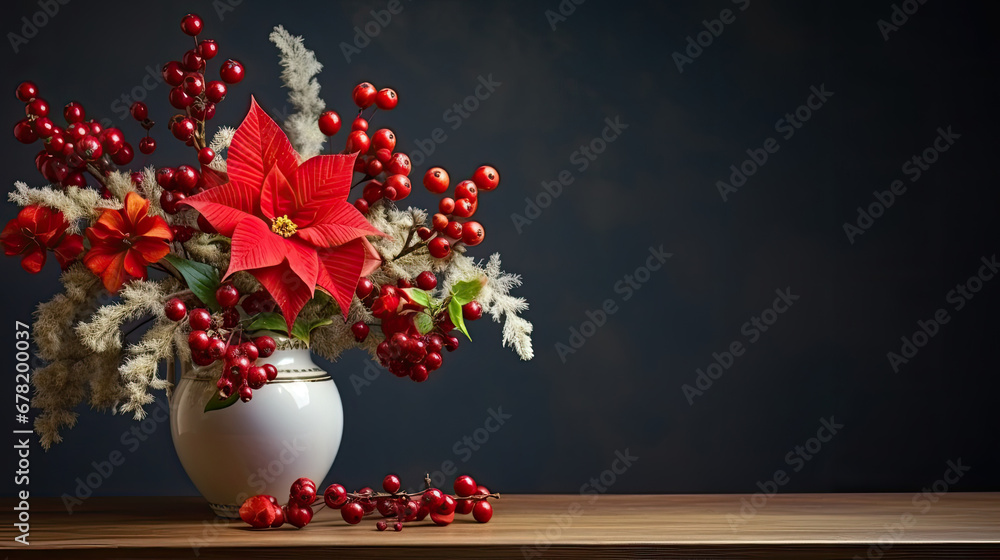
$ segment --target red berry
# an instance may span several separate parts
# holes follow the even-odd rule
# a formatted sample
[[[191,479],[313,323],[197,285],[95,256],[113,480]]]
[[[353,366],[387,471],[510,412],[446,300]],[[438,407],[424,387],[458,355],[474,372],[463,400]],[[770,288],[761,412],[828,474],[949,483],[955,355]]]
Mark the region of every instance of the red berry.
[[[185,142],[193,137],[197,127],[193,119],[186,117],[175,123],[171,130],[173,134],[177,139]]]
[[[14,137],[20,142],[26,144],[30,144],[36,141],[38,137],[31,122],[27,119],[23,119],[15,124],[14,131]]]
[[[293,482],[290,488],[290,498],[303,505],[311,505],[316,499],[316,492],[317,488],[315,482],[308,478],[302,477]]]
[[[276,343],[272,337],[268,336],[259,336],[254,339],[254,344],[257,348],[260,357],[266,358],[271,356],[276,349]]]
[[[356,295],[361,299],[365,299],[374,289],[374,284],[370,279],[366,277],[359,278],[359,281],[356,290]]]
[[[373,177],[377,176],[382,173],[383,169],[383,164],[377,158],[373,157],[368,157],[366,165],[364,171],[366,175]]]
[[[472,179],[477,187],[483,191],[492,191],[498,186],[500,178],[498,172],[492,166],[480,166],[474,173]]]
[[[478,190],[475,183],[473,181],[465,180],[459,183],[456,187],[455,196],[456,199],[462,198],[466,198],[474,200],[477,199],[478,194]]]
[[[451,244],[445,237],[437,237],[429,241],[428,248],[431,255],[436,258],[445,258],[451,251]]]
[[[77,142],[90,133],[89,127],[82,123],[75,123],[66,127],[65,131],[72,141]]]
[[[384,184],[384,188],[390,188],[394,189],[395,195],[391,197],[386,196],[391,200],[396,201],[403,199],[411,193],[411,187],[410,180],[405,175],[397,174],[389,175]]]
[[[239,313],[234,307],[230,307],[223,310],[222,317],[222,324],[223,328],[234,328],[238,323],[240,319]]]
[[[486,500],[482,500],[475,503],[473,510],[473,516],[475,520],[481,523],[486,523],[492,518],[493,512],[492,505]]]
[[[148,108],[146,104],[142,102],[136,101],[131,105],[130,110],[131,115],[135,120],[140,121],[145,121],[148,117]]]
[[[455,204],[455,200],[449,197],[445,197],[440,200],[439,205],[439,212],[446,215],[454,213]]]
[[[26,103],[33,101],[38,96],[38,88],[32,81],[24,81],[18,85],[16,92],[16,96],[19,101]]]
[[[445,339],[445,349],[452,353],[455,350],[459,347],[460,341],[457,337],[453,336],[447,336]]]
[[[390,129],[382,128],[375,132],[372,136],[372,145],[376,151],[384,149],[388,150],[390,152],[395,149],[396,142],[396,138],[394,134]]]
[[[364,131],[356,130],[350,133],[347,140],[346,147],[348,152],[358,152],[362,154],[366,153],[370,147],[370,139]]]
[[[380,520],[376,523],[376,527],[378,531],[384,531],[387,529],[388,525],[385,520]]]
[[[358,321],[351,326],[351,329],[355,339],[359,342],[363,342],[369,334],[370,330],[369,326],[362,321]]]
[[[327,136],[335,136],[341,127],[341,120],[339,114],[331,110],[329,110],[322,113],[319,118],[319,127],[322,133]]]
[[[80,103],[74,101],[67,104],[64,108],[63,114],[66,121],[69,124],[85,121],[85,111],[83,107]]]
[[[395,493],[399,491],[401,487],[401,483],[399,477],[393,474],[388,474],[383,480],[382,486],[385,492],[391,493]]]
[[[273,381],[278,376],[278,371],[275,365],[268,363],[261,366],[264,370],[268,381]]]
[[[401,174],[407,176],[410,174],[412,168],[410,159],[405,153],[398,152],[393,154],[388,163],[385,166],[387,174]]]
[[[199,308],[197,309],[192,309],[191,313],[188,317],[188,322],[191,326],[191,328],[197,331],[206,331],[212,327],[212,314],[206,309]]]
[[[196,47],[185,52],[182,57],[181,64],[184,69],[190,72],[198,72],[202,70],[204,64],[204,60],[199,53]]]
[[[448,218],[444,214],[440,213],[436,213],[432,218],[432,227],[437,231],[444,231],[444,230],[450,222]]]
[[[244,68],[241,63],[233,59],[229,59],[225,61],[220,69],[220,76],[225,83],[230,84],[236,84],[243,80],[244,76]]]
[[[332,484],[325,489],[324,496],[324,501],[327,506],[337,510],[346,503],[348,499],[346,490],[341,484]]]
[[[103,148],[98,138],[92,135],[87,135],[77,143],[75,149],[77,154],[86,161],[93,161],[99,159],[103,153]]]
[[[446,170],[440,167],[435,167],[428,170],[423,177],[423,184],[430,192],[438,194],[445,192],[449,187],[450,177]]]
[[[179,86],[183,81],[185,75],[185,71],[180,62],[176,61],[170,61],[163,66],[161,70],[161,75],[166,83],[171,86]]]
[[[423,505],[433,510],[439,506],[444,500],[444,494],[438,489],[434,488],[430,488],[423,493],[421,501]]]
[[[352,98],[356,105],[362,109],[365,109],[373,104],[377,95],[377,91],[373,85],[367,82],[363,82],[355,87],[352,93]]]
[[[465,320],[474,321],[482,317],[483,311],[481,304],[477,301],[472,301],[462,306],[462,313]]]
[[[156,147],[156,143],[154,139],[148,136],[141,139],[139,145],[139,151],[146,155],[150,154],[154,152]]]
[[[370,209],[368,201],[363,198],[359,198],[354,202],[354,206],[363,214],[367,215]]]
[[[196,97],[202,93],[205,89],[205,83],[200,74],[192,73],[186,76],[182,85],[184,92],[193,97]]]
[[[476,199],[462,198],[456,199],[455,206],[454,215],[464,218],[471,217],[475,212],[477,208],[477,203]]]
[[[238,302],[240,295],[239,291],[232,284],[224,284],[217,289],[215,295],[220,306],[225,307],[234,307]]]
[[[421,364],[416,364],[411,367],[409,371],[409,376],[413,381],[418,382],[422,382],[427,380],[429,375],[429,371],[425,365]]]
[[[417,234],[421,240],[429,240],[433,233],[431,229],[426,227],[421,227],[417,228]]]
[[[352,131],[358,130],[367,132],[369,125],[367,120],[359,116],[352,122]]]
[[[376,149],[375,155],[376,159],[384,165],[388,163],[392,156],[392,152],[387,148]]]
[[[475,246],[481,243],[485,236],[484,227],[478,222],[474,221],[464,222],[461,238],[464,243],[469,246]]]
[[[270,526],[272,528],[280,527],[284,524],[285,520],[284,509],[276,504],[272,504],[272,509],[275,515],[275,519]]]
[[[290,524],[298,528],[301,528],[307,525],[311,520],[313,516],[313,510],[309,507],[292,503],[285,506],[285,512],[287,520]]]
[[[187,312],[186,306],[184,304],[179,298],[173,298],[165,304],[164,311],[166,317],[172,321],[180,321],[186,316]]]
[[[260,366],[252,366],[248,369],[247,376],[247,384],[252,389],[261,389],[266,383],[268,381],[266,372],[264,368]]]
[[[210,344],[210,340],[206,332],[201,330],[194,330],[189,333],[188,341],[190,348],[195,351],[204,351],[208,349]]]
[[[465,515],[471,513],[474,508],[475,500],[467,499],[461,499],[457,500],[456,509],[456,513]]]
[[[442,357],[439,352],[428,352],[423,361],[422,364],[427,370],[429,372],[437,370],[441,365],[443,361]]]
[[[178,189],[186,193],[190,193],[196,186],[200,179],[200,174],[193,167],[186,165],[181,165],[176,170],[173,180],[173,184],[177,190]]]
[[[205,87],[205,96],[207,100],[212,103],[218,103],[225,99],[227,92],[227,86],[222,82],[218,80],[212,80],[207,83]]]
[[[106,153],[113,155],[117,153],[122,148],[125,143],[124,137],[121,131],[116,128],[109,128],[102,131],[98,137],[102,144]]]
[[[475,494],[477,487],[475,480],[470,475],[464,475],[457,478],[454,483],[455,494],[461,497],[466,497]]]
[[[238,393],[240,400],[245,403],[250,401],[252,398],[252,389],[246,383],[240,386]]]
[[[450,221],[444,231],[444,234],[456,240],[461,239],[462,235],[463,228],[463,224],[459,222],[455,221]]]
[[[457,503],[453,497],[449,495],[445,495],[443,500],[441,504],[437,507],[437,513],[443,515],[453,515],[455,512]]]
[[[353,525],[361,522],[365,513],[362,505],[356,501],[343,506],[341,509],[341,515],[346,522]]]
[[[183,32],[191,36],[197,36],[203,30],[203,22],[200,16],[193,14],[188,14],[183,17],[180,25]]]
[[[49,111],[49,105],[44,99],[36,98],[36,99],[27,104],[25,110],[28,116],[44,117],[48,115]]]
[[[214,58],[218,53],[218,44],[213,40],[203,40],[198,43],[198,52],[201,57],[206,60]]]
[[[378,91],[375,98],[375,103],[378,108],[384,110],[391,110],[397,106],[398,102],[398,97],[395,91],[389,88],[384,88]]]
[[[396,522],[393,527],[394,529],[394,531],[398,532],[402,530],[403,528],[403,523],[399,522]]]
[[[240,344],[240,350],[247,358],[250,362],[254,362],[259,356],[259,351],[256,345],[252,342],[248,341]]]
[[[433,290],[437,287],[438,281],[435,275],[430,271],[423,271],[417,276],[416,281],[418,288],[427,291]]]
[[[199,150],[198,155],[198,161],[203,165],[207,165],[211,163],[214,159],[216,154],[212,148],[208,147],[204,147]]]

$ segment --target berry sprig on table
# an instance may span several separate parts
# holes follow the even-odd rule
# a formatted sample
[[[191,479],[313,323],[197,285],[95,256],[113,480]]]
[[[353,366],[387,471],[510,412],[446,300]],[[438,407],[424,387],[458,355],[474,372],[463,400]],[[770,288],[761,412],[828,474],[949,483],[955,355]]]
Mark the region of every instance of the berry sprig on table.
[[[454,483],[455,496],[432,487],[429,477],[425,477],[425,490],[413,493],[402,492],[400,478],[390,473],[383,480],[383,492],[377,492],[368,486],[350,494],[341,484],[332,484],[326,488],[320,501],[315,483],[307,478],[299,478],[291,485],[288,503],[282,506],[274,496],[257,495],[247,499],[240,507],[240,518],[254,528],[267,528],[280,527],[286,522],[298,528],[306,526],[312,519],[316,511],[326,506],[340,510],[343,519],[350,524],[359,524],[364,517],[377,511],[382,518],[375,523],[378,531],[385,531],[391,522],[394,531],[402,531],[405,522],[423,521],[428,515],[435,524],[442,526],[452,523],[456,514],[471,514],[477,522],[486,523],[493,517],[493,508],[488,499],[500,499],[499,493],[492,493],[485,487],[478,484],[470,475],[459,476]]]

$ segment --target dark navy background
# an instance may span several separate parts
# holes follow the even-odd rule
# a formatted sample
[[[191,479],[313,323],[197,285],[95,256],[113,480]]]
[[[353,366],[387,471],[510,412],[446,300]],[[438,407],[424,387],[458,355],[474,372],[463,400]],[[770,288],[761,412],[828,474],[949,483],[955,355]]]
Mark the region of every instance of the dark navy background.
[[[374,125],[390,125],[416,161],[417,139],[435,150],[413,174],[440,163],[458,180],[486,161],[501,170],[501,188],[483,196],[478,216],[488,237],[472,254],[502,253],[505,268],[523,274],[537,357],[526,364],[500,345],[500,327],[485,320],[472,326],[473,336],[422,386],[384,374],[356,392],[350,378],[363,375],[367,355],[353,350],[328,367],[340,386],[347,416],[342,448],[329,478],[351,486],[375,485],[386,472],[398,472],[411,486],[449,460],[496,490],[508,492],[574,492],[612,466],[618,451],[638,458],[607,487],[610,492],[753,492],[782,468],[790,480],[780,491],[918,491],[941,478],[950,459],[971,467],[953,490],[1000,490],[996,405],[999,277],[989,281],[958,311],[947,295],[1000,249],[997,185],[996,5],[929,0],[885,40],[877,22],[892,15],[892,2],[695,1],[662,3],[589,0],[552,26],[544,11],[560,9],[557,1],[512,3],[408,2],[348,63],[340,47],[389,2],[99,2],[70,1],[25,44],[3,46],[0,112],[11,126],[23,113],[12,91],[22,79],[33,79],[56,110],[70,100],[82,101],[90,115],[112,119],[136,143],[141,132],[115,100],[137,88],[162,124],[169,114],[166,85],[143,78],[192,45],[176,25],[185,12],[198,11],[222,55],[244,61],[248,76],[220,106],[213,124],[239,124],[252,94],[275,116],[288,109],[276,51],[266,38],[275,23],[303,36],[326,67],[319,77],[327,104],[349,116],[351,90],[360,80],[396,88],[402,101],[393,113],[377,115]],[[31,457],[31,494],[63,495],[116,450],[126,457],[95,494],[196,494],[175,456],[166,422],[138,445],[125,435],[135,422],[82,407],[78,425],[49,453],[35,445]],[[1,261],[8,350],[0,354],[9,379],[2,391],[13,401],[14,320],[28,321],[37,302],[50,298],[58,288],[55,262],[33,277],[9,257]],[[31,162],[36,150],[8,138],[2,153],[5,183],[45,184]],[[886,358],[942,307],[951,319],[897,373]],[[852,245],[843,229],[899,178],[907,189]],[[770,137],[780,146],[725,202],[717,186]],[[901,168],[949,126],[960,137],[914,182]],[[674,56],[726,8],[735,18],[679,72]],[[683,389],[736,341],[745,350],[702,394],[687,398]],[[807,102],[814,86],[832,93],[787,140],[775,122]],[[158,153],[135,164],[177,165],[194,159],[158,126]],[[799,297],[764,333],[743,325],[773,305],[777,288]],[[603,133],[608,118],[627,125],[584,170],[578,151]],[[36,1],[7,2],[1,30],[16,33],[40,8]],[[481,77],[496,84],[461,121],[445,111],[475,93]],[[794,455],[831,418],[843,427],[817,450]],[[595,332],[583,323],[610,298],[613,312]],[[657,271],[635,273],[659,247],[672,255]],[[554,200],[539,193],[564,170],[567,184]],[[482,430],[493,409],[509,416],[495,433]],[[437,199],[417,188],[407,202],[430,207]],[[647,280],[625,301],[626,274]],[[573,349],[572,327],[593,334]],[[526,215],[527,198],[548,206]],[[0,211],[4,223],[18,211],[8,203]],[[518,230],[512,213],[532,219]],[[427,143],[441,127],[446,140]]]

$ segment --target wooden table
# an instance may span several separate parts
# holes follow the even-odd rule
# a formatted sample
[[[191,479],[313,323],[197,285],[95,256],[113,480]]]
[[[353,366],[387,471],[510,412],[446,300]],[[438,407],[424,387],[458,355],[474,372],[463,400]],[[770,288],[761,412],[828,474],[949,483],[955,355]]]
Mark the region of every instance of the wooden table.
[[[752,495],[509,495],[496,502],[494,519],[483,525],[461,515],[448,527],[435,527],[428,521],[408,525],[402,532],[376,532],[374,519],[349,527],[336,511],[322,510],[308,527],[252,531],[239,521],[231,522],[214,518],[201,498],[92,498],[68,515],[58,499],[35,499],[31,504],[29,547],[15,542],[10,522],[3,522],[0,556],[14,558],[387,558],[845,558],[1000,558],[1000,493],[950,493],[932,505],[909,494],[811,494],[775,495],[751,512]],[[13,501],[3,499],[5,511],[12,512]]]

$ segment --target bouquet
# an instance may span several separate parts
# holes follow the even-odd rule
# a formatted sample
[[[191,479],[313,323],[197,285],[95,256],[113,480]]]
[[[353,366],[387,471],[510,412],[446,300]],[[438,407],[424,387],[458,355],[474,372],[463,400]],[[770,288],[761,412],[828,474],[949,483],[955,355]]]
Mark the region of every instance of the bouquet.
[[[468,249],[482,244],[486,230],[474,219],[481,195],[498,188],[499,172],[487,164],[464,175],[434,213],[401,204],[411,193],[411,163],[391,129],[371,127],[373,114],[391,111],[400,103],[395,90],[359,83],[351,93],[358,111],[339,153],[323,153],[341,128],[341,118],[321,98],[317,76],[322,66],[302,42],[279,25],[269,37],[279,50],[283,80],[296,111],[280,127],[251,96],[246,117],[236,128],[218,125],[210,135],[216,107],[244,79],[245,66],[233,58],[211,70],[220,45],[202,37],[203,21],[193,13],[182,18],[181,29],[196,45],[162,67],[163,80],[170,86],[168,101],[172,109],[163,115],[140,101],[129,108],[143,134],[137,145],[143,155],[156,153],[158,130],[153,118],[164,120],[169,137],[191,148],[191,160],[136,169],[127,168],[136,158],[126,132],[94,120],[80,103],[70,102],[62,108],[63,125],[34,82],[22,82],[15,93],[28,115],[14,126],[14,138],[39,148],[34,162],[48,184],[39,188],[18,181],[8,199],[22,208],[0,233],[0,243],[8,256],[17,256],[28,273],[40,273],[51,253],[62,269],[62,291],[38,306],[32,327],[38,355],[45,363],[33,372],[33,406],[41,410],[33,425],[46,449],[61,440],[60,430],[73,426],[78,418],[73,409],[88,400],[92,407],[143,418],[155,391],[170,389],[170,382],[159,374],[159,362],[177,359],[199,366],[199,375],[212,375],[219,392],[206,404],[207,411],[251,399],[277,372],[272,365],[255,365],[282,344],[307,344],[316,354],[334,361],[348,348],[364,349],[395,375],[423,382],[460,344],[459,334],[469,337],[467,323],[487,314],[503,324],[502,341],[524,359],[532,358],[531,324],[519,315],[528,308],[524,299],[509,294],[522,282],[518,275],[503,272],[498,253],[482,261],[467,255]],[[433,194],[447,195],[453,181],[444,167],[433,167],[422,175],[422,185]]]

